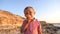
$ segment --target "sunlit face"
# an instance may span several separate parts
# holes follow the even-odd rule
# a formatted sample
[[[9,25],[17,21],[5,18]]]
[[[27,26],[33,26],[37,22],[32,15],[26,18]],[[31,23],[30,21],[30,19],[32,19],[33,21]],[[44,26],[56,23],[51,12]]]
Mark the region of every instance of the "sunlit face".
[[[34,11],[32,8],[29,8],[25,10],[24,13],[26,18],[29,19],[33,19],[34,17],[35,12]]]

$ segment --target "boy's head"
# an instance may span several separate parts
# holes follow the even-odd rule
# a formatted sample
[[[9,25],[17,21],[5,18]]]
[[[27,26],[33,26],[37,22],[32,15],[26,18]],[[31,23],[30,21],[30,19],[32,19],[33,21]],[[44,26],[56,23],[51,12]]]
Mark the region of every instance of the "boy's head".
[[[28,19],[33,19],[35,14],[35,12],[33,8],[29,6],[28,8],[27,6],[24,10],[25,17]]]

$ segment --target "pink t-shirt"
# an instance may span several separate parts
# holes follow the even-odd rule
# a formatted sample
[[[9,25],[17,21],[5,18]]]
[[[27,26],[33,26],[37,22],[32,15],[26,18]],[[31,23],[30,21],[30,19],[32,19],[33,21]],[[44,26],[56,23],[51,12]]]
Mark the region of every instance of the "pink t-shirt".
[[[27,28],[24,32],[24,34],[41,34],[41,26],[39,21],[35,20],[34,20],[31,22],[30,23]],[[24,20],[23,24],[26,23]]]

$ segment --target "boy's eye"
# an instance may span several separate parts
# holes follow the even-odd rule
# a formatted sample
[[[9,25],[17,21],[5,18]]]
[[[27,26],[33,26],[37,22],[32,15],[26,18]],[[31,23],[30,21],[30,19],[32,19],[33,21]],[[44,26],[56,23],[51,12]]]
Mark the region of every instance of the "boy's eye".
[[[24,13],[27,14],[29,13]]]
[[[29,11],[24,14],[30,14],[31,16],[31,12]]]

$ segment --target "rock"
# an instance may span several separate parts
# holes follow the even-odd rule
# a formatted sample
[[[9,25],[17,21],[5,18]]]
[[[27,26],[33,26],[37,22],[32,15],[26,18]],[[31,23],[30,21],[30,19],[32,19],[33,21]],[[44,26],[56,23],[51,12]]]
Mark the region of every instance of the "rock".
[[[52,24],[50,24],[44,21],[40,21],[40,22],[42,26],[42,33],[45,34],[59,34],[57,33],[58,29],[58,28]]]
[[[21,26],[22,23],[24,19],[23,17],[13,14],[7,11],[1,10],[0,11],[0,26],[4,26],[7,25],[5,26],[10,25],[17,26]]]

